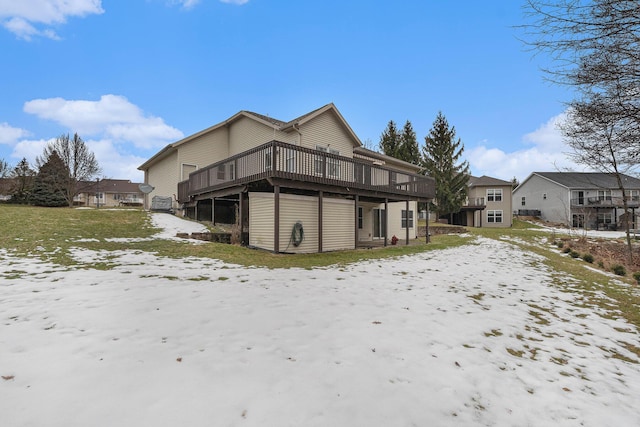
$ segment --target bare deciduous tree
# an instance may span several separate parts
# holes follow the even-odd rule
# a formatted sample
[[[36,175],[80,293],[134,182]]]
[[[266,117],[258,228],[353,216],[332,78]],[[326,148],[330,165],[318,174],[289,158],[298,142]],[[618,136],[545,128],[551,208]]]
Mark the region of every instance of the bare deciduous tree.
[[[53,142],[48,144],[45,148],[41,157],[37,158],[36,163],[39,169],[55,150],[67,168],[69,173],[65,188],[65,198],[68,203],[69,207],[73,207],[73,198],[83,189],[79,186],[84,182],[89,182],[100,173],[101,170],[95,156],[88,148],[82,139],[76,132],[71,138],[68,133],[60,136]]]
[[[549,55],[553,65],[544,70],[548,79],[556,83],[572,87],[576,92],[576,98],[568,103],[568,117],[561,130],[568,144],[573,149],[573,160],[594,169],[613,174],[622,193],[625,218],[629,218],[627,198],[622,175],[637,166],[640,152],[640,3],[636,0],[526,0],[525,13],[530,22],[523,26],[527,38],[526,43],[535,50]],[[625,221],[630,258],[632,257],[629,221]]]

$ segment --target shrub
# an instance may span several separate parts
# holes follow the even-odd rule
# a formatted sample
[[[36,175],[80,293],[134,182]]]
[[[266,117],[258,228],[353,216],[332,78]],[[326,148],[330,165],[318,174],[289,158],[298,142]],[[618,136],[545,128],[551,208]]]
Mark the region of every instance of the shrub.
[[[565,247],[563,250],[564,253],[569,253],[573,250],[569,247]]]
[[[579,258],[580,256],[580,255],[577,251],[573,250],[572,249],[569,253],[569,255],[573,258]]]
[[[598,265],[600,268],[604,268],[604,262],[602,261],[598,261]]]
[[[555,244],[558,248],[562,249],[564,246],[564,242],[560,240],[558,241],[556,241]]]
[[[594,262],[594,257],[590,254],[584,254],[582,258],[585,262],[592,263]]]
[[[640,272],[634,272],[633,274],[633,278],[636,280],[637,284],[640,284]]]
[[[611,271],[615,274],[621,276],[625,276],[626,274],[626,270],[623,265],[616,264],[611,267]]]

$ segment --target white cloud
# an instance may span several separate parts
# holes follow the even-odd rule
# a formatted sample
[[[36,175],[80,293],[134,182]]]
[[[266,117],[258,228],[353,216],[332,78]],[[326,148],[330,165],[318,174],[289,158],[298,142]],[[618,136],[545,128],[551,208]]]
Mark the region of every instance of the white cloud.
[[[511,180],[514,176],[522,182],[531,172],[539,171],[584,170],[583,166],[576,165],[566,156],[571,150],[564,142],[561,134],[557,126],[567,116],[563,113],[553,117],[534,131],[523,136],[523,141],[532,147],[512,152],[507,152],[494,148],[487,148],[485,144],[479,145],[465,152],[473,173],[477,175],[486,175],[505,180]]]
[[[181,5],[185,9],[191,9],[197,5],[202,1],[200,0],[171,0],[170,3],[173,4],[177,4]],[[241,5],[245,4],[249,2],[249,0],[220,0],[220,2],[230,4]]]
[[[6,123],[0,123],[0,144],[13,145],[17,143],[19,139],[25,137],[29,135],[27,131],[22,129],[13,127]]]
[[[35,36],[41,36],[53,39],[60,39],[50,26],[65,23],[68,17],[83,17],[90,14],[100,14],[104,12],[101,5],[101,0],[0,0],[0,20],[5,28],[21,39],[29,40]]]
[[[42,155],[44,148],[50,143],[54,142],[55,139],[49,139],[47,140],[41,139],[37,140],[22,140],[17,143],[14,147],[11,156],[12,158],[19,159],[26,158],[29,163],[34,167],[36,158]]]
[[[112,139],[118,143],[131,143],[136,147],[144,149],[157,148],[183,137],[183,133],[177,129],[166,124],[163,119],[145,114],[140,108],[128,101],[125,97],[114,95],[103,95],[98,101],[78,100],[68,100],[60,98],[37,99],[25,103],[24,111],[44,119],[52,120],[66,127],[72,132],[76,132],[84,138],[94,136],[108,139]]]
[[[138,156],[120,152],[118,147],[112,140],[106,139],[101,140],[90,140],[86,141],[87,146],[95,155],[102,170],[101,176],[108,178],[119,179],[128,179],[134,182],[143,182],[144,176],[142,171],[137,170],[137,167],[148,159]]]

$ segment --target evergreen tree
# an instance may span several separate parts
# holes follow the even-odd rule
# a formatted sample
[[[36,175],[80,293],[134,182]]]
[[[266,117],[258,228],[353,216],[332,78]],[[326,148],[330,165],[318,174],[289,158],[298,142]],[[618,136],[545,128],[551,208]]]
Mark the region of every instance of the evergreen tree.
[[[25,157],[24,157],[14,168],[10,175],[13,180],[13,185],[11,191],[11,197],[9,201],[11,203],[24,204],[28,204],[31,202],[31,198],[36,172],[32,169]]]
[[[400,137],[400,146],[398,151],[396,157],[407,162],[418,165],[420,162],[420,151],[417,140],[417,137],[410,121],[408,119],[403,127],[403,131]]]
[[[519,180],[514,176],[511,181],[512,190],[513,190],[519,186],[520,184]]]
[[[458,212],[464,203],[467,195],[467,185],[469,178],[469,166],[467,161],[457,164],[463,152],[464,148],[460,138],[456,140],[455,127],[450,127],[445,117],[439,112],[429,133],[425,138],[425,145],[422,152],[422,165],[427,175],[434,178],[436,194],[433,208],[439,217]]]
[[[385,130],[382,134],[380,138],[379,147],[383,154],[394,157],[398,157],[397,156],[400,150],[401,142],[401,137],[398,132],[395,122],[392,120],[390,120]]]
[[[34,182],[33,195],[32,199],[35,205],[42,206],[54,207],[67,206],[67,202],[65,194],[66,185],[69,179],[69,174],[68,169],[63,161],[55,150],[50,153],[46,161],[41,165]]]

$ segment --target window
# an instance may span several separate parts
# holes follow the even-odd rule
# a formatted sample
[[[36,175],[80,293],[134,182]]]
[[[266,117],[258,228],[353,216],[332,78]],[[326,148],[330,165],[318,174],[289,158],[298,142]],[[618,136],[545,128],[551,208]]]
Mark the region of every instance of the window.
[[[229,163],[228,166],[228,175],[229,175],[228,179],[232,181],[235,179],[235,167],[234,163]]]
[[[490,223],[502,223],[503,214],[503,210],[490,210],[488,211],[487,212],[487,222]]]
[[[286,171],[289,172],[295,172],[296,166],[296,154],[295,150],[291,149],[286,149]]]
[[[272,169],[272,151],[270,147],[265,153],[264,162],[265,167],[265,171],[268,171]]]
[[[584,201],[585,197],[584,191],[573,191],[572,194],[572,201],[571,199],[572,204],[580,205],[584,205]]]
[[[640,201],[640,191],[638,190],[627,190],[627,197],[628,201],[636,201],[634,202]]]
[[[363,209],[362,207],[358,207],[358,219],[357,217],[358,225],[358,229],[362,229],[363,227]]]
[[[319,175],[323,175],[324,170],[323,167],[323,163],[326,159],[326,177],[338,178],[340,175],[340,160],[332,157],[316,156],[314,163],[314,170],[315,174]],[[338,155],[341,153],[337,150],[317,145],[316,150],[326,153]]]
[[[487,189],[487,201],[498,202],[502,201],[502,189]]]
[[[574,228],[584,228],[585,220],[585,215],[583,214],[573,214],[572,219],[572,224]]]
[[[611,191],[609,190],[598,190],[598,200],[601,201],[607,200],[610,201],[611,199]]]
[[[412,210],[406,211],[408,210],[402,210],[402,214],[401,227],[404,228],[413,228],[413,212]],[[407,214],[408,212],[408,216],[407,218]]]
[[[613,220],[613,216],[611,212],[606,212],[602,213],[602,212],[597,214],[597,222],[600,224],[612,224]]]
[[[217,179],[220,180],[225,180],[225,165],[223,164],[218,166],[217,175]]]
[[[526,197],[523,196],[521,199],[521,204],[522,206],[526,206]]]

